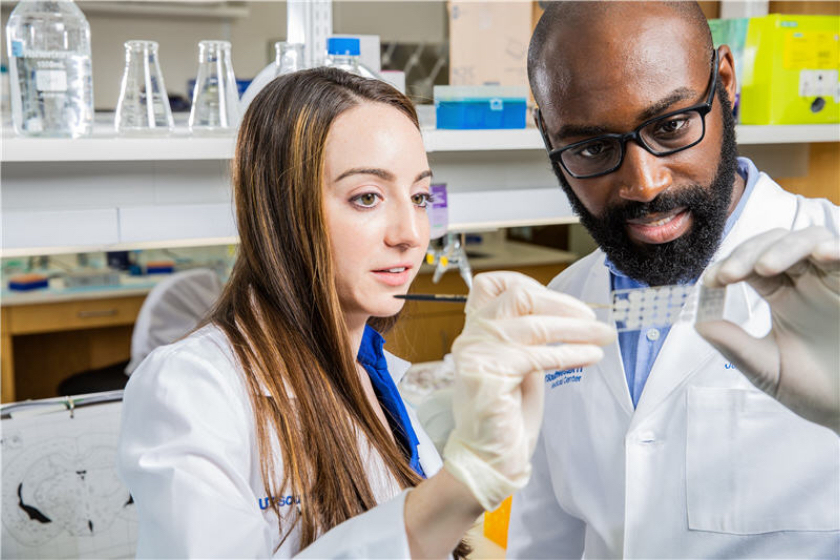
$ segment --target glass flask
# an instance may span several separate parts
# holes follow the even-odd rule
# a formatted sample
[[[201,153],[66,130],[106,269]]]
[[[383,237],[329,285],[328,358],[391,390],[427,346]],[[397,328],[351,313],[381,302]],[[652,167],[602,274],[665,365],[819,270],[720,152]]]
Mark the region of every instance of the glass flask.
[[[21,0],[11,13],[6,27],[7,51],[9,55],[10,95],[13,125],[17,134],[25,136],[54,137],[74,137],[87,136],[92,132],[94,116],[90,26],[81,10],[70,0]]]
[[[240,102],[240,113],[243,114],[257,94],[270,82],[278,76],[296,71],[305,68],[304,59],[304,44],[296,43],[276,42],[274,46],[275,50],[275,60],[261,71],[252,81],[244,93]]]
[[[165,135],[172,131],[174,124],[168,97],[159,63],[157,41],[133,40],[125,42],[125,65],[115,117],[115,127],[118,133],[128,135]]]
[[[231,42],[214,40],[199,42],[199,62],[196,83],[193,93],[191,110],[189,120],[189,128],[195,134],[226,134],[235,131],[239,121],[238,92],[231,60]]]

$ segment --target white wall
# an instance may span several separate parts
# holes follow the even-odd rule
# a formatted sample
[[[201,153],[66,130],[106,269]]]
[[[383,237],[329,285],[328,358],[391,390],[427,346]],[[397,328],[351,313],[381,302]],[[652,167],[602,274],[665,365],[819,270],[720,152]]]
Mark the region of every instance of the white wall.
[[[187,16],[164,16],[94,13],[90,9],[86,16],[91,26],[95,105],[98,110],[112,110],[116,105],[124,62],[124,41],[132,39],[154,40],[160,44],[159,53],[164,80],[169,93],[187,95],[187,81],[194,77],[197,64],[197,43],[204,39],[229,39],[233,45],[233,63],[238,78],[253,78],[269,61],[273,43],[286,38],[286,1],[264,0],[240,3],[248,7],[248,16],[228,20]],[[422,42],[441,42],[447,40],[447,18],[444,0],[422,1],[401,0],[389,1],[367,1],[335,0],[333,7],[333,28],[336,33],[379,34],[383,41]],[[7,62],[5,28],[10,12],[17,3],[4,0],[0,6],[0,23],[3,27],[3,62]]]

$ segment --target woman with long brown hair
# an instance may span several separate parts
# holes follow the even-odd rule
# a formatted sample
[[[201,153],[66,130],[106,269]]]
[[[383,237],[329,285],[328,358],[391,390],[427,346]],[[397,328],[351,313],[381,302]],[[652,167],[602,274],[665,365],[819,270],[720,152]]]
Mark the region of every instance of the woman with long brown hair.
[[[132,376],[125,393],[119,469],[133,496],[139,518],[138,557],[291,557],[301,552],[310,557],[440,557],[467,552],[460,539],[477,515],[523,484],[537,427],[530,416],[541,409],[541,379],[529,391],[523,379],[534,370],[597,360],[586,343],[536,356],[519,333],[499,331],[497,318],[542,313],[546,306],[527,304],[528,310],[506,311],[504,291],[522,279],[479,280],[482,301],[469,303],[485,316],[463,340],[456,356],[470,371],[493,376],[501,362],[509,365],[505,387],[463,392],[462,409],[475,412],[458,426],[444,470],[434,447],[400,397],[395,384],[408,365],[384,351],[380,333],[392,324],[403,303],[393,296],[405,294],[422,261],[429,238],[427,211],[431,174],[411,101],[383,82],[356,77],[338,70],[319,68],[288,75],[271,82],[251,103],[240,128],[233,164],[233,186],[240,240],[239,254],[226,288],[207,324],[180,341],[154,351]],[[587,308],[538,292],[555,303],[552,312],[582,317],[580,325],[592,323]],[[490,429],[473,429],[473,420],[495,416]],[[528,285],[516,293],[529,295],[543,289]],[[540,336],[537,346],[559,337]],[[534,401],[531,413],[522,413],[523,405]],[[584,349],[571,359],[568,348]],[[494,350],[484,351],[489,336]],[[510,358],[498,357],[510,347]]]

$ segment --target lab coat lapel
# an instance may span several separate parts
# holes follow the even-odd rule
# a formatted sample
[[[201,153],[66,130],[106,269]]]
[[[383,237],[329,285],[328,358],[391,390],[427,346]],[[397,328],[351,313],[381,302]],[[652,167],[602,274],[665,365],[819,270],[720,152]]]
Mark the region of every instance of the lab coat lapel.
[[[597,364],[586,368],[594,375],[602,377],[614,397],[629,417],[633,415],[633,406],[626,380],[623,364],[617,340],[612,344],[603,348],[605,357]],[[609,306],[611,303],[609,273],[604,263],[603,253],[591,268],[580,293],[582,301],[592,303]],[[611,324],[610,312],[608,307],[595,308],[598,320]]]

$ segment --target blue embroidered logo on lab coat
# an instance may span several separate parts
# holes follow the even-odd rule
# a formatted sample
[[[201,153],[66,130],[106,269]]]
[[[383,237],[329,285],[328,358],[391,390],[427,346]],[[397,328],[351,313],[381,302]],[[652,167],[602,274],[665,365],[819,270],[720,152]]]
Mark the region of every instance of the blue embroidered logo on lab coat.
[[[556,371],[545,376],[545,380],[552,389],[562,385],[565,385],[571,383],[579,383],[582,378],[583,368],[574,368],[560,371]]]
[[[301,498],[290,495],[287,496],[273,497],[265,497],[258,500],[260,509],[264,510],[269,508],[271,506],[271,502],[276,502],[279,507],[290,506],[294,504],[299,506]]]

